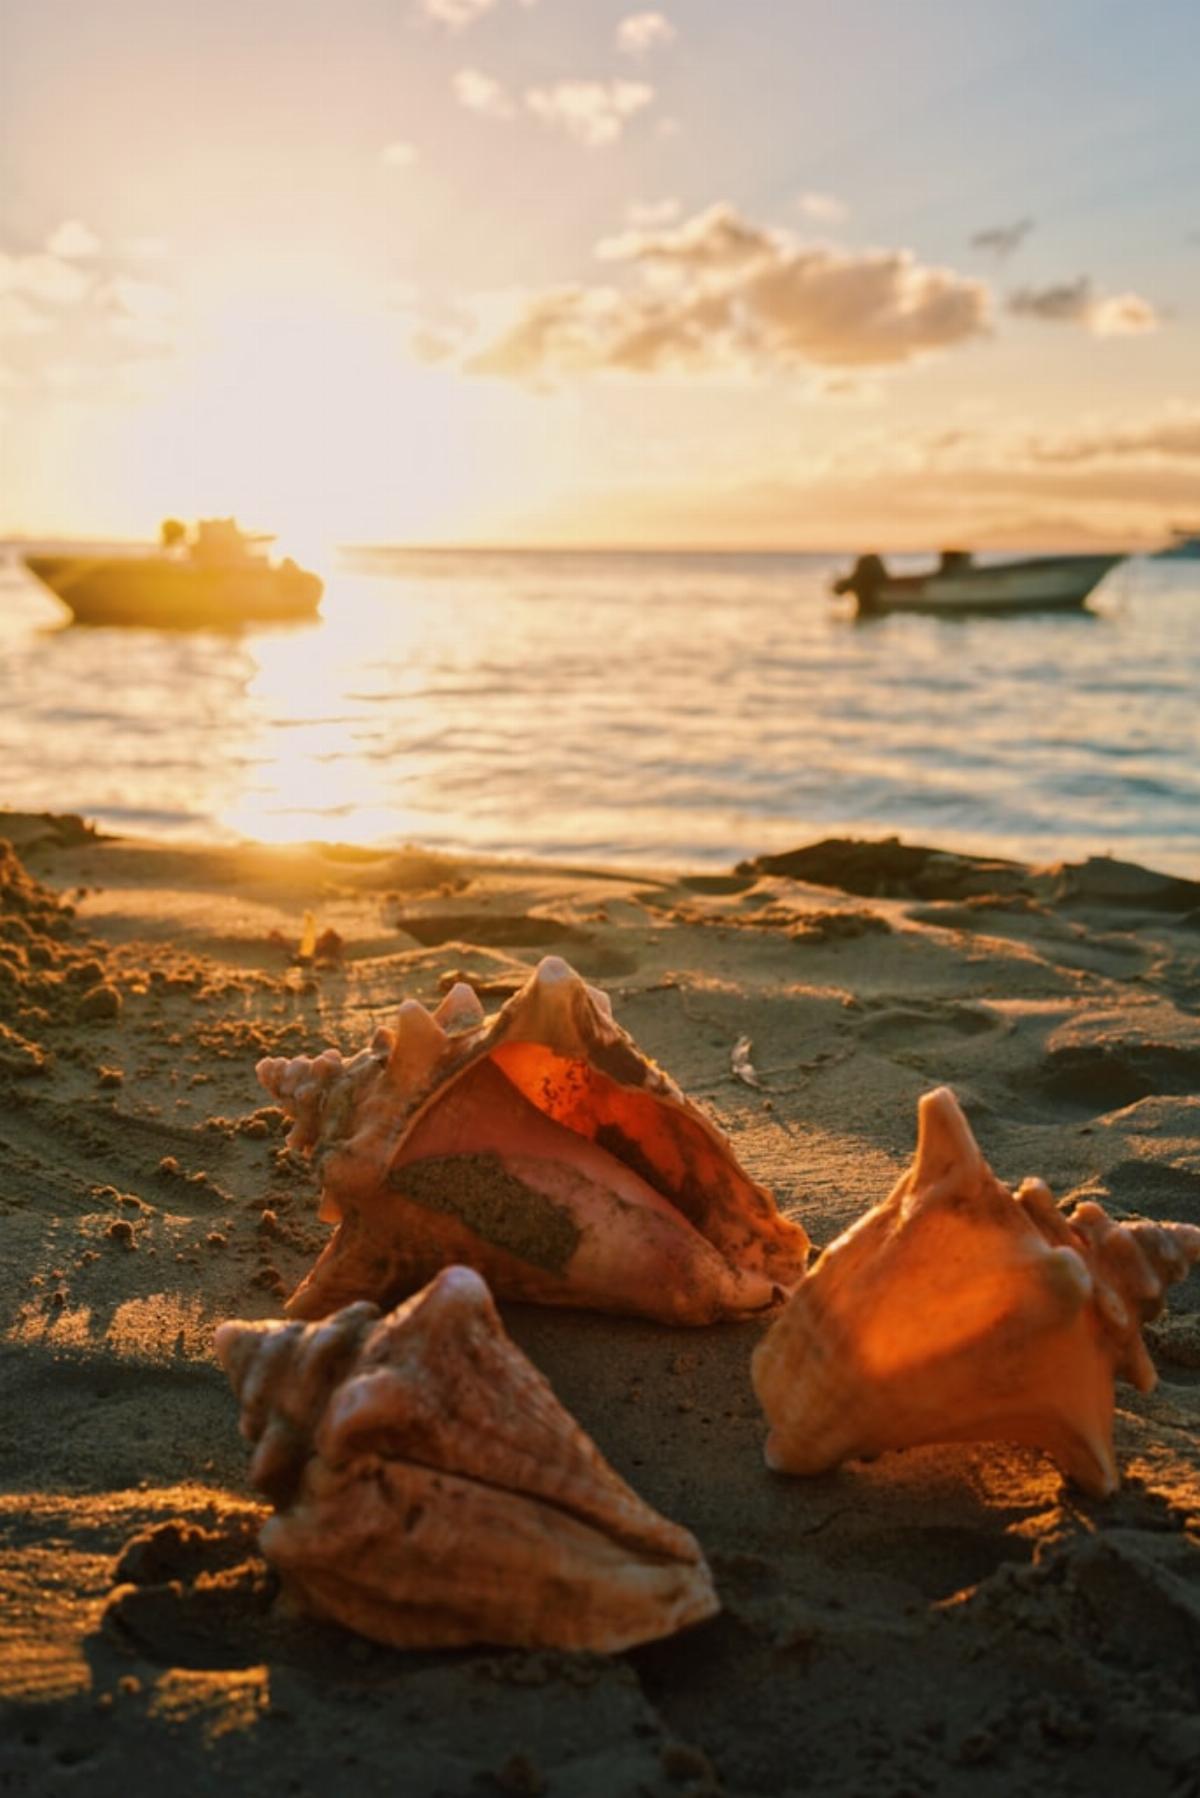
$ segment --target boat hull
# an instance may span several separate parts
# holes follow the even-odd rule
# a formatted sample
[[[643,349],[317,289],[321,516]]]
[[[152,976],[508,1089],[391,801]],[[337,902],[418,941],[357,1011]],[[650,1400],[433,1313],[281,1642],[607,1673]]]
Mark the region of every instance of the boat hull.
[[[865,600],[859,599],[860,616],[897,612],[953,615],[996,615],[1040,611],[1065,611],[1081,609],[1091,592],[1122,557],[1094,555],[1046,558],[950,570],[945,573],[889,578]]]
[[[237,629],[248,624],[295,621],[315,616],[324,589],[320,577],[292,565],[207,566],[147,557],[86,558],[62,556],[28,556],[25,566],[67,607],[78,623],[177,629]]]

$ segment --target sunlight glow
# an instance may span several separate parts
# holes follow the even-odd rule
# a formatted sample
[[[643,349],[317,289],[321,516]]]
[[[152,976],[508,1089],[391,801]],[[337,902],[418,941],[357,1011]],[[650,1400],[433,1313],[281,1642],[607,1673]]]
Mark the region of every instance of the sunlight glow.
[[[269,294],[226,302],[213,317],[170,391],[159,396],[139,435],[146,448],[136,481],[144,502],[161,512],[232,512],[249,525],[276,531],[288,551],[311,561],[340,540],[369,534],[380,516],[396,517],[399,530],[435,534],[470,530],[477,478],[471,459],[462,455],[470,397],[457,377],[406,361],[402,323],[385,313],[354,309],[339,296]]]

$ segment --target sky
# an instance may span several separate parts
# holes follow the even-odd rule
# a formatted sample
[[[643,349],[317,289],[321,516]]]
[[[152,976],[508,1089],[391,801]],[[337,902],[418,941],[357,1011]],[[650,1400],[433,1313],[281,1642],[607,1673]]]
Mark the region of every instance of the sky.
[[[1200,523],[1200,16],[1192,0],[711,0],[138,0],[5,0],[0,17],[0,534],[149,536],[163,515],[233,514],[297,547],[339,541],[797,548],[1153,544],[1174,524]]]

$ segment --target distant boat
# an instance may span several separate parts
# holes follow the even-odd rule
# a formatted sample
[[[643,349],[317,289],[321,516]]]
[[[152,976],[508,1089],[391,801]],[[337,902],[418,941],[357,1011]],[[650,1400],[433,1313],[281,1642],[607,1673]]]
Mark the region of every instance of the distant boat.
[[[1180,559],[1189,560],[1200,559],[1200,532],[1188,528],[1176,527],[1173,531],[1173,541],[1156,552],[1153,559]]]
[[[967,616],[1079,609],[1103,577],[1124,558],[1120,555],[1065,555],[976,565],[968,551],[943,551],[936,569],[912,575],[891,575],[878,555],[861,555],[852,570],[833,584],[835,594],[854,593],[860,616],[905,612]]]
[[[161,551],[139,555],[28,555],[24,564],[70,611],[78,623],[175,629],[236,629],[247,624],[294,621],[314,617],[324,591],[321,579],[289,559],[271,563],[261,549],[272,537],[240,531],[232,518],[200,520],[189,540],[185,526],[172,519],[163,523]]]

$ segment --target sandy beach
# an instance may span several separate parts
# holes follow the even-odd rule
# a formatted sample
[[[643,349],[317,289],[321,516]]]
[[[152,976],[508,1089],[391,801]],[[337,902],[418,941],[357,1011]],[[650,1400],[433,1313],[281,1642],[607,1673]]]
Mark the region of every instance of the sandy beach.
[[[1149,1396],[1118,1388],[1118,1494],[1085,1499],[1043,1454],[1005,1444],[920,1448],[803,1481],[768,1473],[748,1360],[767,1320],[686,1331],[587,1313],[504,1306],[505,1325],[624,1479],[704,1545],[723,1612],[681,1636],[616,1656],[500,1651],[394,1652],[281,1611],[254,1537],[260,1519],[232,1395],[211,1349],[221,1319],[274,1317],[325,1241],[312,1169],[284,1146],[285,1123],[253,1076],[259,1056],[361,1046],[406,997],[432,1004],[459,977],[495,1007],[551,952],[610,994],[618,1021],[728,1133],[741,1162],[822,1247],[889,1188],[912,1154],[919,1095],[950,1083],[1001,1180],[1042,1175],[1058,1197],[1095,1196],[1115,1215],[1200,1223],[1200,885],[1109,861],[1036,869],[895,845],[834,843],[692,878],[355,849],[181,848],[98,834],[77,819],[6,812],[0,878],[1,1404],[0,1793],[359,1793],[596,1798],[781,1794],[1200,1794],[1200,1272],[1172,1291],[1168,1315],[1146,1332],[1161,1382]],[[295,959],[307,910],[329,953]]]

